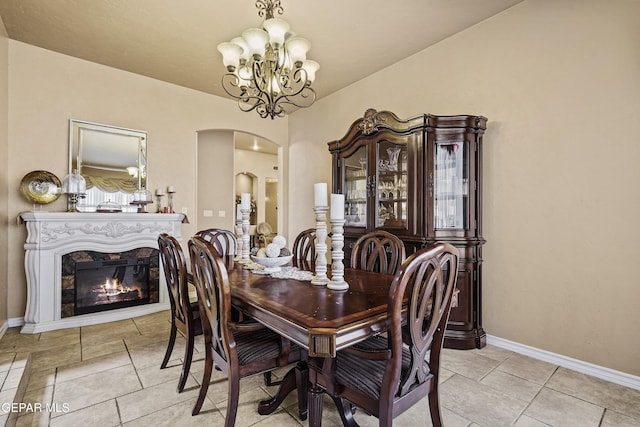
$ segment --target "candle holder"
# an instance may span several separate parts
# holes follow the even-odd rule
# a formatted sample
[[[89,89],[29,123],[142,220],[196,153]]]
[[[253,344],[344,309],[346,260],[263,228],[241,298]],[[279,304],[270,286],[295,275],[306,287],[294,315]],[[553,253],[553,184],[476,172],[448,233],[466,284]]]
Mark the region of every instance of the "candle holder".
[[[242,214],[238,215],[236,215],[236,238],[237,236],[236,243],[237,243],[236,247],[236,251],[237,257],[235,258],[241,258],[243,249],[243,239]]]
[[[242,216],[242,247],[241,258],[244,260],[249,260],[250,246],[250,237],[249,233],[250,227],[249,222],[249,218],[251,210],[250,208],[241,208]]]
[[[332,275],[331,279],[327,284],[327,288],[332,290],[341,291],[347,290],[349,287],[348,283],[344,280],[344,265],[343,261],[344,257],[344,253],[343,249],[344,245],[344,229],[345,219],[330,219],[332,235],[331,237],[332,249],[332,258],[331,271]]]
[[[317,206],[313,209],[316,215],[316,234],[315,247],[316,251],[315,274],[314,278],[310,281],[313,285],[325,286],[329,281],[326,273],[327,269],[326,253],[327,251],[326,239],[327,235],[326,214],[328,210],[328,206]]]
[[[174,213],[173,200],[173,196],[175,193],[175,191],[167,191],[168,201],[168,213]]]
[[[157,209],[157,213],[161,213],[163,212],[162,203],[161,201],[163,196],[165,196],[162,194],[156,194],[158,205]]]

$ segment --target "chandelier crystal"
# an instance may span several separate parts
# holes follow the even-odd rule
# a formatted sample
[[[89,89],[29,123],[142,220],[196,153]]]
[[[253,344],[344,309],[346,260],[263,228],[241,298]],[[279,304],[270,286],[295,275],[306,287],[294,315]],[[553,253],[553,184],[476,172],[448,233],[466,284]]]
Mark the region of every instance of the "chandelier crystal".
[[[294,108],[305,108],[311,106],[317,96],[311,85],[320,66],[317,62],[307,59],[306,55],[310,48],[310,43],[304,38],[292,35],[289,31],[289,25],[286,21],[274,17],[274,12],[283,15],[283,9],[279,0],[257,0],[255,4],[258,10],[258,15],[265,18],[261,28],[246,29],[241,36],[218,45],[218,50],[223,56],[223,63],[228,72],[222,77],[222,86],[229,95],[238,100],[240,109],[246,112],[254,110],[263,118],[282,117]]]

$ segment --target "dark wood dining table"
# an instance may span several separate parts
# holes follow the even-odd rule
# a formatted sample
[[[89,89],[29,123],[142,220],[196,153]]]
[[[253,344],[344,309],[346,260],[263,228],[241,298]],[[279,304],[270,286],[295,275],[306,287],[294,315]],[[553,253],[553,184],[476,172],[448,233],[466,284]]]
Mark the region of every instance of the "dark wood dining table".
[[[350,285],[347,291],[333,291],[324,286],[313,285],[309,282],[290,278],[277,278],[253,273],[237,262],[227,267],[233,305],[271,329],[308,350],[309,358],[336,357],[336,352],[386,330],[388,295],[393,276],[361,270],[345,268],[344,279]],[[302,362],[286,374],[275,397],[260,404],[259,409],[260,414],[268,414],[274,411],[291,391],[296,388],[296,378],[308,378],[306,362]],[[318,390],[312,390],[312,384],[307,393],[298,392],[300,415],[305,420],[308,404],[309,426],[320,426],[321,408],[318,401]]]

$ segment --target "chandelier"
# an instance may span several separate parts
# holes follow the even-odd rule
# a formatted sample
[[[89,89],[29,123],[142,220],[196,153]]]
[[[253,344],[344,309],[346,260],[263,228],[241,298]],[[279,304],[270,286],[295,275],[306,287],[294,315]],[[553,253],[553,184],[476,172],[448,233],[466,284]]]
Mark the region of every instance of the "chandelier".
[[[315,78],[315,73],[320,68],[317,62],[306,59],[306,53],[311,47],[307,39],[289,34],[289,24],[282,19],[274,18],[274,12],[283,15],[283,8],[280,4],[280,0],[256,0],[258,15],[265,18],[261,28],[251,28],[244,31],[241,36],[218,45],[218,50],[223,56],[223,63],[227,70],[222,79],[222,85],[227,94],[238,100],[240,110],[247,112],[254,110],[263,118],[282,117],[294,108],[305,108],[311,106],[317,96],[311,85]]]

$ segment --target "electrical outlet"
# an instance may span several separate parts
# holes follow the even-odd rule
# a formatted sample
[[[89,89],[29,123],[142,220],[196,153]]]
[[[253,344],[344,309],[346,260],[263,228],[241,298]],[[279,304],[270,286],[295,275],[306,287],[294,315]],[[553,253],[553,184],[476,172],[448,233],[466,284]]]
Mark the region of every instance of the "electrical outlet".
[[[218,213],[218,217],[222,218],[225,217],[226,217],[226,211],[223,210],[219,210]]]
[[[211,217],[213,216],[213,212],[210,210],[203,210],[203,216],[206,217]]]

